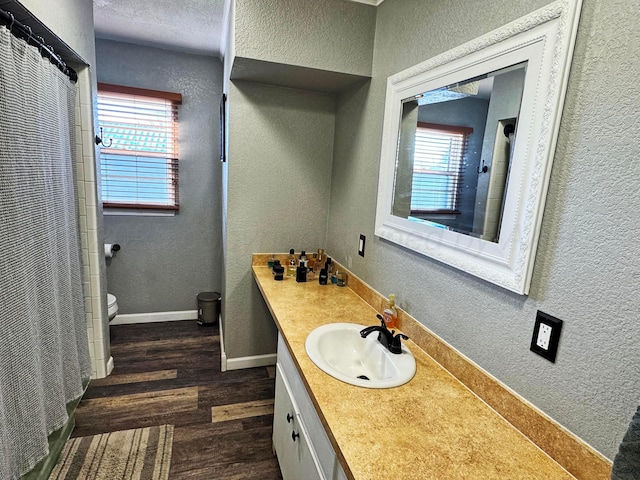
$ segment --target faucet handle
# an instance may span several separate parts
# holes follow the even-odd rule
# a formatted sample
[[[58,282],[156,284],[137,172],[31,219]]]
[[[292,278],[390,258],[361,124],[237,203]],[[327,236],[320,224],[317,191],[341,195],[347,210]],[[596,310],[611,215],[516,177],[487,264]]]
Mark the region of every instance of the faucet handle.
[[[399,333],[392,338],[392,341],[388,348],[390,352],[396,354],[400,354],[402,351],[401,340],[403,339],[408,341],[409,337],[401,333]]]
[[[385,321],[381,314],[377,314],[376,316],[380,321],[383,328],[391,333],[391,337],[392,336],[395,334],[395,330],[389,330]]]

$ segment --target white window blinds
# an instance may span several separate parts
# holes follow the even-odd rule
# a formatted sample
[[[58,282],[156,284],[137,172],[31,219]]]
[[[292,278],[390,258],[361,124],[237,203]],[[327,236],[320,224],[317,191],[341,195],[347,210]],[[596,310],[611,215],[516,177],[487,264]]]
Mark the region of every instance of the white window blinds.
[[[473,131],[469,128],[425,123],[419,122],[416,131],[412,186],[411,212],[425,212],[444,213],[457,211],[458,193],[461,180],[461,169],[468,135]]]
[[[182,100],[179,94],[98,83],[98,120],[102,131],[103,145],[100,151],[102,199],[105,208],[148,208],[177,210],[179,205],[178,184],[178,106]]]

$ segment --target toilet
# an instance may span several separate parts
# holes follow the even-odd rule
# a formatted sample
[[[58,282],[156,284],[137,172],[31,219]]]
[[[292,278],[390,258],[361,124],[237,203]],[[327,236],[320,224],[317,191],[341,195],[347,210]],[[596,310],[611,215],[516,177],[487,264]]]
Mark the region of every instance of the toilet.
[[[117,300],[115,296],[111,294],[107,294],[108,316],[109,321],[110,321],[116,316],[118,309]]]

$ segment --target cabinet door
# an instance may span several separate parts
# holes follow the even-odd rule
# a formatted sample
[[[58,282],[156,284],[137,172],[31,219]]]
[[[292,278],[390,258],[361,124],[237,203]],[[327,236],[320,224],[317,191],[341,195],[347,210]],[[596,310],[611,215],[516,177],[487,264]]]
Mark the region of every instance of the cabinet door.
[[[278,365],[283,375],[286,379],[286,384],[291,396],[294,400],[294,406],[304,420],[304,427],[307,434],[307,438],[312,447],[321,469],[323,477],[329,479],[333,478],[334,466],[336,456],[333,448],[299,374],[289,351],[281,335],[278,335]]]
[[[284,480],[326,480],[321,471],[315,453],[311,444],[302,418],[291,393],[288,382],[279,365],[276,366],[276,387],[274,409],[273,444],[276,452]]]
[[[312,480],[326,480],[321,473],[313,447],[309,442],[309,438],[303,422],[300,416],[298,416],[298,424],[299,438],[296,439],[300,475],[297,479]]]
[[[280,372],[276,369],[275,395],[274,410],[273,439],[273,444],[284,480],[295,480],[300,478],[299,463],[297,457],[297,447],[292,439],[297,418],[289,395]]]

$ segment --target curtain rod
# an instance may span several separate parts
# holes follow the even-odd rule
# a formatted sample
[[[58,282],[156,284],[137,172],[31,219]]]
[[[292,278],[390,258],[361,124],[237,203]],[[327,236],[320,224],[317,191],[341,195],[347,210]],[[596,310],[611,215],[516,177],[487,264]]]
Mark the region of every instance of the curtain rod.
[[[24,40],[29,44],[38,48],[43,58],[46,58],[63,73],[70,78],[73,83],[77,82],[77,73],[63,61],[61,57],[53,51],[53,47],[47,45],[42,37],[35,35],[29,27],[16,20],[13,14],[0,9],[0,23],[8,28],[13,35]]]

